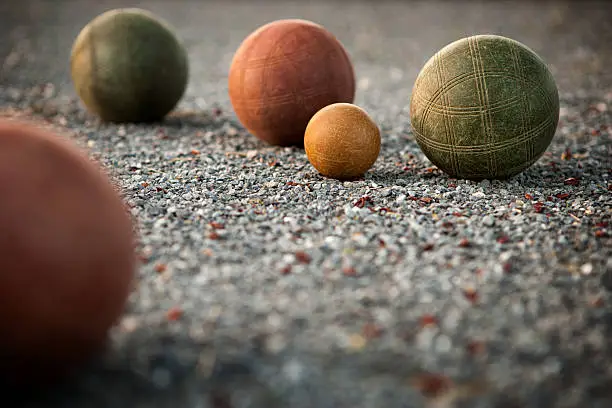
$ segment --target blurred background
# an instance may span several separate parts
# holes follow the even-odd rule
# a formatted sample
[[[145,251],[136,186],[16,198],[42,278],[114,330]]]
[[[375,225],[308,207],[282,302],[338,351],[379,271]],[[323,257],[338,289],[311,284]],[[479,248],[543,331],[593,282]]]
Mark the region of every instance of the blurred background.
[[[52,81],[61,92],[72,93],[69,77],[69,58],[72,41],[85,24],[101,12],[118,7],[142,7],[158,14],[173,25],[189,50],[191,69],[188,97],[199,98],[199,104],[219,103],[228,107],[226,76],[233,53],[245,36],[262,24],[279,18],[300,18],[309,19],[324,25],[340,39],[350,53],[357,70],[359,84],[358,102],[372,94],[378,103],[383,103],[385,95],[395,95],[399,104],[402,98],[408,98],[413,82],[421,67],[432,54],[448,43],[464,36],[481,33],[494,33],[511,37],[528,45],[543,57],[555,75],[561,93],[601,95],[612,90],[612,1],[441,1],[289,0],[229,0],[225,1],[167,0],[129,1],[125,0],[13,0],[0,3],[0,86],[24,87]]]

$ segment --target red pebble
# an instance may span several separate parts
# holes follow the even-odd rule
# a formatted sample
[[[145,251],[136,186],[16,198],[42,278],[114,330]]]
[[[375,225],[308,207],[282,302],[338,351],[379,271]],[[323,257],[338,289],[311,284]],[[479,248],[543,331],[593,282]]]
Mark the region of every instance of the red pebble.
[[[166,316],[167,320],[172,321],[176,321],[182,318],[183,314],[183,310],[179,307],[173,307],[167,311]]]
[[[461,239],[458,245],[461,247],[470,247],[471,245],[468,239],[464,238],[462,239]]]
[[[441,395],[449,391],[453,384],[451,379],[445,375],[433,373],[424,373],[413,379],[413,384],[425,397],[433,398]]]
[[[353,277],[357,275],[357,273],[354,267],[346,266],[348,267],[344,267],[342,271],[345,276]]]
[[[497,238],[497,242],[501,244],[504,244],[509,242],[510,241],[509,237],[504,235]]]
[[[570,185],[575,186],[579,185],[580,182],[579,179],[571,177],[572,178],[567,178],[564,182],[565,185]]]
[[[430,326],[437,325],[438,321],[438,320],[435,316],[430,314],[426,314],[421,317],[420,323],[421,327],[425,327]]]
[[[544,207],[543,203],[539,202],[538,202],[533,205],[533,207],[535,212],[538,213],[542,213]]]
[[[3,334],[0,338],[0,377],[6,374],[5,383],[27,385],[58,381],[75,370],[105,348],[108,332],[121,316],[134,281],[137,256],[134,250],[135,238],[127,208],[103,172],[82,152],[65,138],[29,124],[0,120],[0,257],[2,264],[0,271],[0,318]]]
[[[309,255],[306,252],[302,251],[298,251],[295,253],[295,257],[298,262],[306,264],[310,263],[311,259]]]
[[[477,302],[479,298],[478,293],[475,289],[471,288],[467,288],[463,290],[463,293],[467,300],[471,302],[471,303],[475,303]]]

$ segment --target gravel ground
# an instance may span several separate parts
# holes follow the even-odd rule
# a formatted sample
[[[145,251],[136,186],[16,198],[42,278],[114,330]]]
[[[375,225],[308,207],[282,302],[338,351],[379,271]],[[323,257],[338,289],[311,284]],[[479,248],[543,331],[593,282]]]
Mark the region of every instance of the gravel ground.
[[[79,29],[102,10],[127,5],[117,1],[20,1],[0,4],[0,105],[2,116],[34,118],[63,131],[104,164],[120,184],[140,230],[141,278],[121,324],[114,330],[112,350],[70,383],[23,405],[34,407],[187,407],[192,408],[297,407],[609,407],[612,402],[612,236],[612,23],[612,4],[601,2],[362,2],[186,2],[141,1],[128,4],[147,8],[170,20],[189,49],[192,73],[188,92],[177,111],[163,123],[147,126],[102,124],[87,114],[75,99],[68,73],[69,48]],[[437,49],[462,36],[486,32],[506,35],[528,44],[548,62],[558,82],[561,98],[560,125],[547,154],[524,173],[506,182],[470,182],[451,179],[433,167],[420,151],[412,135],[407,113],[411,87],[421,66]],[[303,17],[325,24],[345,44],[355,64],[359,88],[356,102],[368,110],[384,131],[381,157],[363,180],[343,183],[320,177],[309,164],[302,149],[268,147],[245,132],[234,117],[227,95],[226,73],[233,52],[245,35],[261,24],[280,17]]]

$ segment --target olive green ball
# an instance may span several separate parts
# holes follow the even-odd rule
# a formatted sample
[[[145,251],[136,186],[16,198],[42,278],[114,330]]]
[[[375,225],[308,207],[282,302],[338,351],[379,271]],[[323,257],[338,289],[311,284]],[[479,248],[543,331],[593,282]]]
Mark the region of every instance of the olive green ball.
[[[186,89],[189,71],[187,53],[168,24],[148,11],[135,8],[124,8],[111,10],[101,14],[88,23],[81,31],[74,42],[71,54],[71,76],[76,92],[87,109],[104,121],[113,122],[152,122],[161,120],[174,108],[182,97]]]
[[[531,49],[517,41],[497,35],[476,35],[450,43],[430,58],[420,72],[414,85],[410,103],[411,124],[416,140],[423,152],[433,164],[454,178],[475,180],[490,179],[507,179],[525,170],[540,158],[552,141],[559,119],[559,96],[555,80],[543,60]]]

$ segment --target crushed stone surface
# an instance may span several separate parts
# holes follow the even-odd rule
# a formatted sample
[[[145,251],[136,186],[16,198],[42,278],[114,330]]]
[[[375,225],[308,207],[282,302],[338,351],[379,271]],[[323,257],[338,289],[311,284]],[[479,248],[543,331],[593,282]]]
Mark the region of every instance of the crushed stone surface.
[[[612,73],[612,5],[605,2],[273,2],[137,2],[172,23],[189,50],[191,71],[188,93],[164,123],[149,125],[102,124],[83,109],[70,86],[69,49],[79,29],[98,13],[124,4],[112,1],[23,1],[0,5],[0,117],[33,119],[65,134],[91,153],[113,177],[130,207],[139,232],[140,277],[124,317],[112,334],[112,349],[74,380],[23,405],[30,407],[183,407],[187,408],[294,407],[609,407],[612,401]],[[474,182],[451,179],[426,160],[411,133],[408,110],[411,87],[420,68],[435,51],[454,40],[475,33],[495,33],[515,38],[535,50],[549,65],[558,83],[561,100],[560,122],[554,140],[540,160],[523,173],[507,181]],[[226,74],[234,50],[248,33],[265,22],[286,17],[307,18],[321,23],[337,35],[351,55],[358,77],[357,104],[365,108],[382,128],[381,155],[371,171],[358,181],[341,182],[320,177],[309,163],[302,149],[269,147],[246,132],[233,114],[227,94]]]

